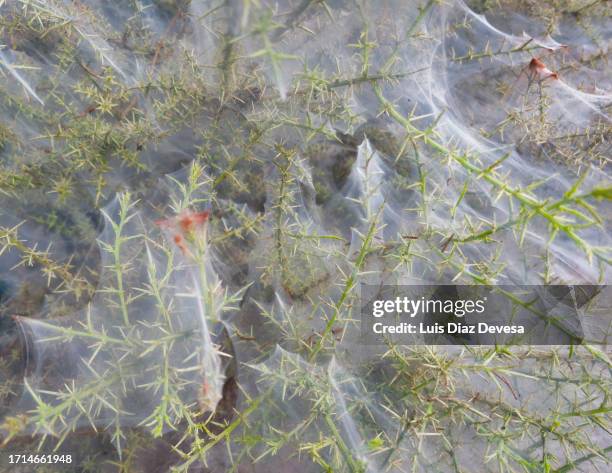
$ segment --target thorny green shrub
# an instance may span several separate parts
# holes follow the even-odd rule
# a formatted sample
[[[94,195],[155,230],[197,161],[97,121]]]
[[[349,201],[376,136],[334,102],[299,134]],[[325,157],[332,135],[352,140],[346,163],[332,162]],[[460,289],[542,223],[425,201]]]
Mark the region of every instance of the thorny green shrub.
[[[358,287],[360,283],[557,284],[607,284],[610,272],[609,217],[609,82],[605,38],[610,5],[599,0],[470,2],[250,1],[65,2],[53,0],[0,0],[0,302],[1,325],[15,315],[28,343],[26,368],[16,339],[0,339],[3,416],[0,430],[5,452],[75,450],[76,466],[84,470],[152,471],[150,456],[162,456],[155,469],[239,471],[245,466],[267,471],[592,471],[610,464],[610,362],[607,347],[362,347],[358,337]],[[104,457],[99,444],[112,444],[113,453]],[[97,440],[78,442],[94,432]]]

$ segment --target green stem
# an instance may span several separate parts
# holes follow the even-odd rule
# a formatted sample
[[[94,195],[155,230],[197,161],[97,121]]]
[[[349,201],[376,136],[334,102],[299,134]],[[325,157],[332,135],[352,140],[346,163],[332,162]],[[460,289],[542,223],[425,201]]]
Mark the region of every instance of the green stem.
[[[371,224],[368,232],[361,247],[360,252],[356,260],[353,272],[347,279],[345,283],[344,289],[338,301],[334,306],[334,312],[332,316],[328,321],[324,330],[315,347],[310,355],[309,360],[312,361],[321,350],[324,342],[331,332],[335,323],[338,318],[346,300],[356,283],[358,273],[361,271],[370,248],[376,229],[379,215],[383,208],[382,205],[378,212],[375,216]]]
[[[430,136],[431,130],[424,131],[419,129],[412,124],[410,120],[401,115],[393,105],[384,97],[378,84],[373,84],[373,88],[375,93],[386,112],[409,132],[412,133],[422,139],[424,143],[444,155],[449,157],[470,172],[478,175],[501,191],[513,197],[523,205],[531,209],[550,223],[554,229],[562,231],[584,251],[590,259],[593,253],[586,243],[578,236],[570,225],[563,223],[554,215],[546,211],[546,202],[541,202],[518,189],[512,187],[502,181],[484,170],[473,164],[464,156],[460,156]],[[600,254],[594,253],[599,258]]]
[[[354,473],[362,473],[365,471],[364,466],[359,464],[354,458],[350,450],[347,446],[339,432],[330,414],[325,414],[324,418],[329,428],[336,440],[338,446],[349,466],[349,470]]]

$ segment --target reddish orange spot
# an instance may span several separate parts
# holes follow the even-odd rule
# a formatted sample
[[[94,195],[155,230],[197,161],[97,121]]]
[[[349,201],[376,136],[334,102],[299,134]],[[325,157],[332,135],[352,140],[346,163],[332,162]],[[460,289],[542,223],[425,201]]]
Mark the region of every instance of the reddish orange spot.
[[[528,67],[531,72],[539,77],[539,79],[544,80],[550,78],[557,80],[559,77],[557,72],[552,71],[539,59],[534,57],[531,60]]]
[[[183,236],[179,234],[175,234],[173,238],[173,239],[176,244],[180,249],[185,256],[188,252],[188,251],[187,247],[184,242]]]
[[[534,70],[538,69],[542,69],[546,68],[545,64],[540,60],[537,58],[532,58],[529,65],[530,69]]]
[[[178,218],[178,223],[180,227],[183,232],[192,232],[196,227],[200,226],[208,220],[209,215],[209,211],[197,212],[193,212],[189,210],[185,210]]]
[[[156,220],[155,224],[161,228],[166,230],[170,230],[174,242],[181,250],[184,255],[188,255],[189,251],[185,240],[190,241],[195,237],[195,231],[202,227],[208,221],[210,213],[207,211],[195,212],[189,209],[183,209],[178,215],[165,219]]]

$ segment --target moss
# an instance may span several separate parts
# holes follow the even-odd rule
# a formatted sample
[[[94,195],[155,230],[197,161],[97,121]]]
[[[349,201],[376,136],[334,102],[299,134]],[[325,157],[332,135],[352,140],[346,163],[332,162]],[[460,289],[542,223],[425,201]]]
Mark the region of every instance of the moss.
[[[0,153],[6,151],[9,146],[16,137],[13,133],[10,128],[0,123]]]

